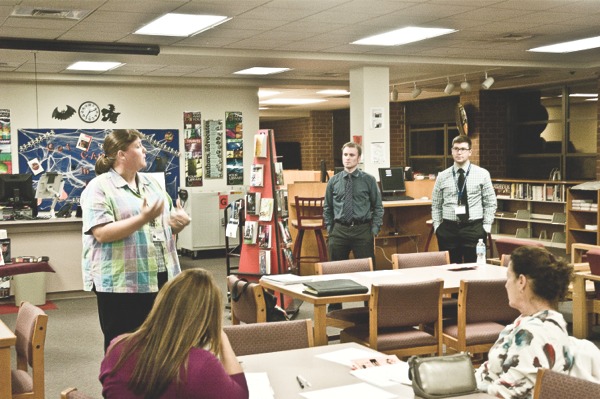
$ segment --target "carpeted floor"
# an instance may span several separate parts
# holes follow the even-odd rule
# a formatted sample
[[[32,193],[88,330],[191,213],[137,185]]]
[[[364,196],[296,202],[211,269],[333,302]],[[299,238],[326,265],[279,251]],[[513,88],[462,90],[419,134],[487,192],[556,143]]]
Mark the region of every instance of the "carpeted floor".
[[[18,312],[19,308],[19,307],[15,305],[14,301],[6,303],[0,303],[0,314],[13,314]],[[45,311],[57,309],[57,307],[55,303],[51,301],[47,301],[44,305],[38,305],[38,307]]]

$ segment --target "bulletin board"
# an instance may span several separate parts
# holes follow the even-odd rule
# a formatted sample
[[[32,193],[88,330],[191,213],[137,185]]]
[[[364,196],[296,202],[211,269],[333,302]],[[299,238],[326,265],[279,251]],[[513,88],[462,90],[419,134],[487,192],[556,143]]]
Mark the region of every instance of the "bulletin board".
[[[63,174],[64,190],[68,200],[79,202],[81,193],[89,181],[95,177],[95,162],[102,153],[102,144],[106,135],[113,129],[18,129],[18,160],[20,173],[33,173],[34,190],[43,172],[59,172]],[[140,172],[164,172],[166,189],[174,202],[177,197],[177,191],[180,186],[179,157],[179,129],[137,129],[144,135],[143,144],[147,151],[146,156],[147,167]],[[50,209],[51,200],[45,200],[38,206],[41,211]]]

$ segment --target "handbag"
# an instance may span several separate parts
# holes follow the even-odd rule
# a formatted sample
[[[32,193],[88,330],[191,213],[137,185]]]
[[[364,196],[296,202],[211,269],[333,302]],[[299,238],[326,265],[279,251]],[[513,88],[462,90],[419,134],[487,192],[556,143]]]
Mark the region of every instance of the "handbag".
[[[263,297],[265,301],[266,309],[266,317],[268,322],[277,321],[289,321],[286,311],[277,305],[277,299],[275,295],[263,289]],[[244,279],[238,279],[233,285],[231,289],[231,298],[234,302],[238,302],[250,283]],[[237,286],[243,282],[243,286],[240,288]]]
[[[452,355],[433,357],[423,357],[413,356],[408,359],[409,369],[409,377],[412,381],[412,385],[415,395],[428,399],[437,398],[443,398],[470,394],[478,391],[473,368],[470,356],[466,353],[461,353]]]

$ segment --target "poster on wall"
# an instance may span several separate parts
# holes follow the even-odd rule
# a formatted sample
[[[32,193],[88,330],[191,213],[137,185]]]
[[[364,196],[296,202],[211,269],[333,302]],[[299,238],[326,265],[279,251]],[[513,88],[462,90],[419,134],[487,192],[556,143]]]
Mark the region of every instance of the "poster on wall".
[[[18,143],[19,169],[20,173],[33,173],[34,190],[44,171],[62,173],[65,182],[63,196],[66,195],[68,200],[78,203],[80,196],[88,181],[95,177],[95,162],[102,153],[102,144],[106,135],[111,132],[111,129],[51,129],[18,129]],[[143,144],[147,152],[146,157],[147,167],[140,172],[164,173],[166,190],[173,200],[176,201],[179,184],[179,129],[136,129],[144,135]],[[41,211],[50,210],[51,200],[44,200],[39,206]]]
[[[206,120],[204,124],[205,128],[204,146],[205,160],[205,178],[210,179],[217,179],[223,177],[223,120]]]
[[[243,127],[242,112],[225,112],[226,128],[226,142],[227,176],[227,185],[243,185]]]
[[[12,173],[11,139],[10,109],[0,109],[0,174],[8,174]]]
[[[184,112],[184,140],[185,162],[185,173],[186,187],[198,187],[203,185],[202,154],[202,140],[201,117],[201,112],[195,111],[197,112]]]

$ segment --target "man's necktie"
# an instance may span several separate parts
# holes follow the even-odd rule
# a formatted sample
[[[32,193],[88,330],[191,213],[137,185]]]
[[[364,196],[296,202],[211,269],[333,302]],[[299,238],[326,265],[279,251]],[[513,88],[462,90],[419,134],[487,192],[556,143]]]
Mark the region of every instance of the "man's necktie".
[[[344,199],[344,203],[342,215],[342,221],[346,223],[351,223],[353,218],[353,181],[352,176],[348,174],[346,178]]]
[[[465,172],[461,167],[458,170],[459,175],[458,178],[458,189],[461,190],[461,197],[459,197],[458,203],[465,206],[465,214],[458,215],[459,221],[466,221],[469,219],[468,210],[467,191],[465,185]]]

